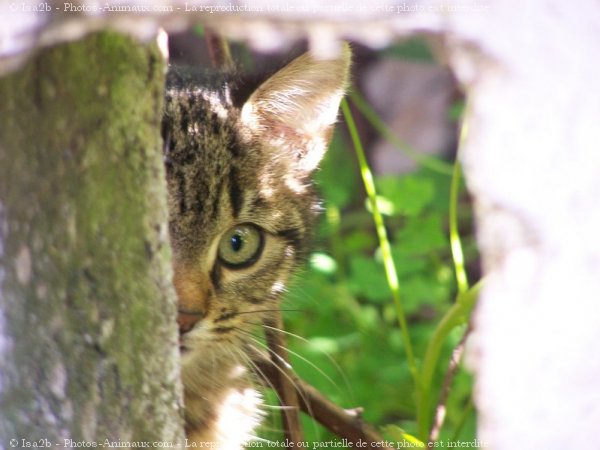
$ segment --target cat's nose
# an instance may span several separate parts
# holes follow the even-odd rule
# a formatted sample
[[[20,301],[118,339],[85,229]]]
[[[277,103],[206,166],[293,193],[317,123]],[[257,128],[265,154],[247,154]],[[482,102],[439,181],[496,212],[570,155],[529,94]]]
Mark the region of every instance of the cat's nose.
[[[184,334],[190,331],[195,325],[195,324],[205,316],[205,312],[181,311],[180,309],[178,312],[177,322],[179,326],[179,330],[180,334]]]
[[[199,321],[208,314],[210,301],[214,294],[211,281],[207,272],[200,267],[179,262],[175,259],[174,264],[174,276],[173,281],[178,300],[178,314],[177,321],[179,326],[179,330],[181,335],[190,331],[195,325]]]

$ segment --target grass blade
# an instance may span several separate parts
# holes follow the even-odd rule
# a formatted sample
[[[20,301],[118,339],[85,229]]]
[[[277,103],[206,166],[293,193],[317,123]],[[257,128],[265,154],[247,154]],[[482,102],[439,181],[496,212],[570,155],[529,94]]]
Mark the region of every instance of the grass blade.
[[[382,215],[377,205],[375,184],[372,173],[368,165],[357,129],[347,102],[344,98],[341,105],[342,109],[354,146],[359,164],[361,174],[371,208],[377,235],[380,245],[387,279],[393,298],[410,370],[416,386],[418,383],[418,373],[405,315],[400,296],[399,282],[391,252],[391,247],[387,235]]]
[[[442,174],[451,176],[453,173],[452,165],[438,158],[423,154],[414,149],[397,137],[394,133],[381,119],[378,115],[364,99],[355,91],[351,91],[349,95],[353,103],[367,120],[375,129],[383,137],[395,147],[399,149],[409,157],[420,165],[428,169]]]

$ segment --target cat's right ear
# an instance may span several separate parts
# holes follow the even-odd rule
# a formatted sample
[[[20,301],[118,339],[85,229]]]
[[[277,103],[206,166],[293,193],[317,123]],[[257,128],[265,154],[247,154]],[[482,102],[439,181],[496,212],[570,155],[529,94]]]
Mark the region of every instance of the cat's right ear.
[[[351,51],[348,44],[343,44],[338,57],[331,60],[323,60],[317,59],[309,53],[305,53],[280,70],[259,86],[242,108],[241,119],[247,129],[252,133],[252,137],[260,140],[277,151],[286,152],[292,156],[294,163],[299,170],[308,173],[315,169],[323,156],[329,143],[341,100],[348,86],[351,57]]]

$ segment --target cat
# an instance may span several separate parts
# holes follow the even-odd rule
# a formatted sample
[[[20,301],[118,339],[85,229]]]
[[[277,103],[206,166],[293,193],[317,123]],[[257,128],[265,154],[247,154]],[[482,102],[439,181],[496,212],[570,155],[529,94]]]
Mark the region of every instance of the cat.
[[[331,60],[318,60],[306,52],[271,76],[248,95],[248,89],[236,75],[220,74],[212,79],[191,70],[171,68],[167,76],[163,133],[168,194],[169,228],[173,256],[174,284],[178,299],[178,315],[186,434],[189,441],[224,449],[238,449],[251,439],[263,415],[260,395],[255,388],[250,357],[254,330],[273,315],[288,279],[306,255],[319,205],[310,177],[324,155],[333,130],[341,100],[348,86],[351,56],[350,46],[343,44],[339,57]]]

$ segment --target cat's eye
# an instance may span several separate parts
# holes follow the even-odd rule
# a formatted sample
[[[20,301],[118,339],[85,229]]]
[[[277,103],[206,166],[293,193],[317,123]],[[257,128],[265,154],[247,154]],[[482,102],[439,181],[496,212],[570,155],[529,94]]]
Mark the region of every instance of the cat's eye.
[[[261,230],[252,224],[241,224],[232,228],[222,235],[218,248],[218,257],[225,265],[236,269],[246,267],[254,263],[258,259],[263,248],[263,235]]]

